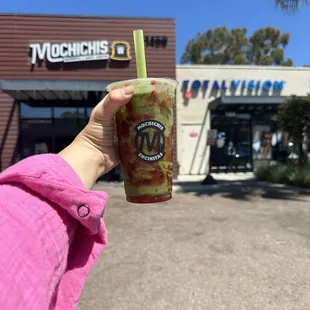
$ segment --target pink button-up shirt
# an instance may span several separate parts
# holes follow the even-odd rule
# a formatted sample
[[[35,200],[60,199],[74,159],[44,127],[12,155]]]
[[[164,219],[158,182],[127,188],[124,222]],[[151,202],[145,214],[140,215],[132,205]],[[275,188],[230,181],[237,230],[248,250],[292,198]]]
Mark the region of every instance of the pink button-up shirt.
[[[49,309],[66,310],[75,309],[87,276],[105,247],[107,239],[107,233],[103,220],[103,214],[107,200],[107,193],[86,190],[78,177],[69,165],[58,155],[47,154],[32,156],[9,168],[0,174],[0,309],[7,310],[42,310]]]

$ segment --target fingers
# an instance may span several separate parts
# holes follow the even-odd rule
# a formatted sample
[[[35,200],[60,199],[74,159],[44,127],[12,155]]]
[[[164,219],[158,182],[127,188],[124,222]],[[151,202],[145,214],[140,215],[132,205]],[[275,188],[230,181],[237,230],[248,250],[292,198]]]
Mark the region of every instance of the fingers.
[[[113,120],[115,114],[118,110],[121,105],[127,104],[130,100],[134,92],[134,90],[133,86],[127,86],[121,89],[117,89],[112,91],[100,101],[100,102],[94,109],[91,116],[99,121],[106,120]]]
[[[134,90],[133,86],[127,86],[121,89],[117,89],[110,92],[105,98],[105,104],[110,105],[108,104],[116,105],[114,104],[119,105],[126,104],[131,98],[134,92]]]

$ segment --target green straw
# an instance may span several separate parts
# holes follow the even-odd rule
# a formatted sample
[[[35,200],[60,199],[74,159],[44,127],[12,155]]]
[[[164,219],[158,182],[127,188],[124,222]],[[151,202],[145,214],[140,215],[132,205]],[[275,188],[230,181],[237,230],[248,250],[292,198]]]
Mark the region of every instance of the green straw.
[[[136,60],[136,64],[137,76],[139,78],[147,78],[146,65],[145,53],[144,42],[144,35],[143,30],[134,30],[133,32],[134,40],[134,44]]]

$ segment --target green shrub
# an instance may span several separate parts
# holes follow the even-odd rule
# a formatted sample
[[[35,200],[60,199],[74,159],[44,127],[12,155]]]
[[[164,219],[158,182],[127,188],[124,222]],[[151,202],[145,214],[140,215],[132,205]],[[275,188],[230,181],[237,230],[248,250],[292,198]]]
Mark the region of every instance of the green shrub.
[[[261,167],[256,170],[255,175],[257,179],[257,180],[262,181],[269,181],[270,177],[270,171],[269,167]]]
[[[269,167],[270,171],[270,176],[269,181],[272,182],[280,183],[285,184],[289,181],[289,177],[291,172],[291,167],[286,165],[277,165]]]
[[[291,164],[280,164],[272,166],[264,167],[259,168],[255,173],[256,178],[261,181],[265,181],[290,185],[301,187],[310,188],[310,165],[304,166],[299,166]]]
[[[310,188],[310,166],[308,165],[309,166],[298,167],[297,166],[293,172],[290,176],[289,184],[296,186],[308,188]]]

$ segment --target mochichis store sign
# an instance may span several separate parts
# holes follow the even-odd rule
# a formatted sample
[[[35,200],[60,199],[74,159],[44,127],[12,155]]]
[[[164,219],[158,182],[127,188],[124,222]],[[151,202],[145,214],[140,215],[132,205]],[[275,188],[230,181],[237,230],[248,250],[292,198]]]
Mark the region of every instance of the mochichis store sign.
[[[50,63],[69,62],[78,62],[87,61],[106,60],[111,59],[119,61],[128,61],[131,59],[129,42],[123,41],[113,41],[110,47],[108,40],[97,40],[93,41],[70,42],[56,43],[47,42],[43,43],[35,43],[29,44],[31,51],[30,58],[31,56],[31,64],[35,64],[39,58],[41,61],[45,59]]]
[[[229,89],[236,90],[240,89],[257,90],[262,89],[266,91],[272,90],[277,91],[283,90],[285,82],[281,80],[273,80],[268,79],[264,80],[233,80],[229,81],[225,80],[216,80],[212,81],[208,80],[195,80],[191,82],[188,80],[183,80],[183,90],[196,90],[202,89],[206,90],[211,88],[213,90],[225,90]]]

